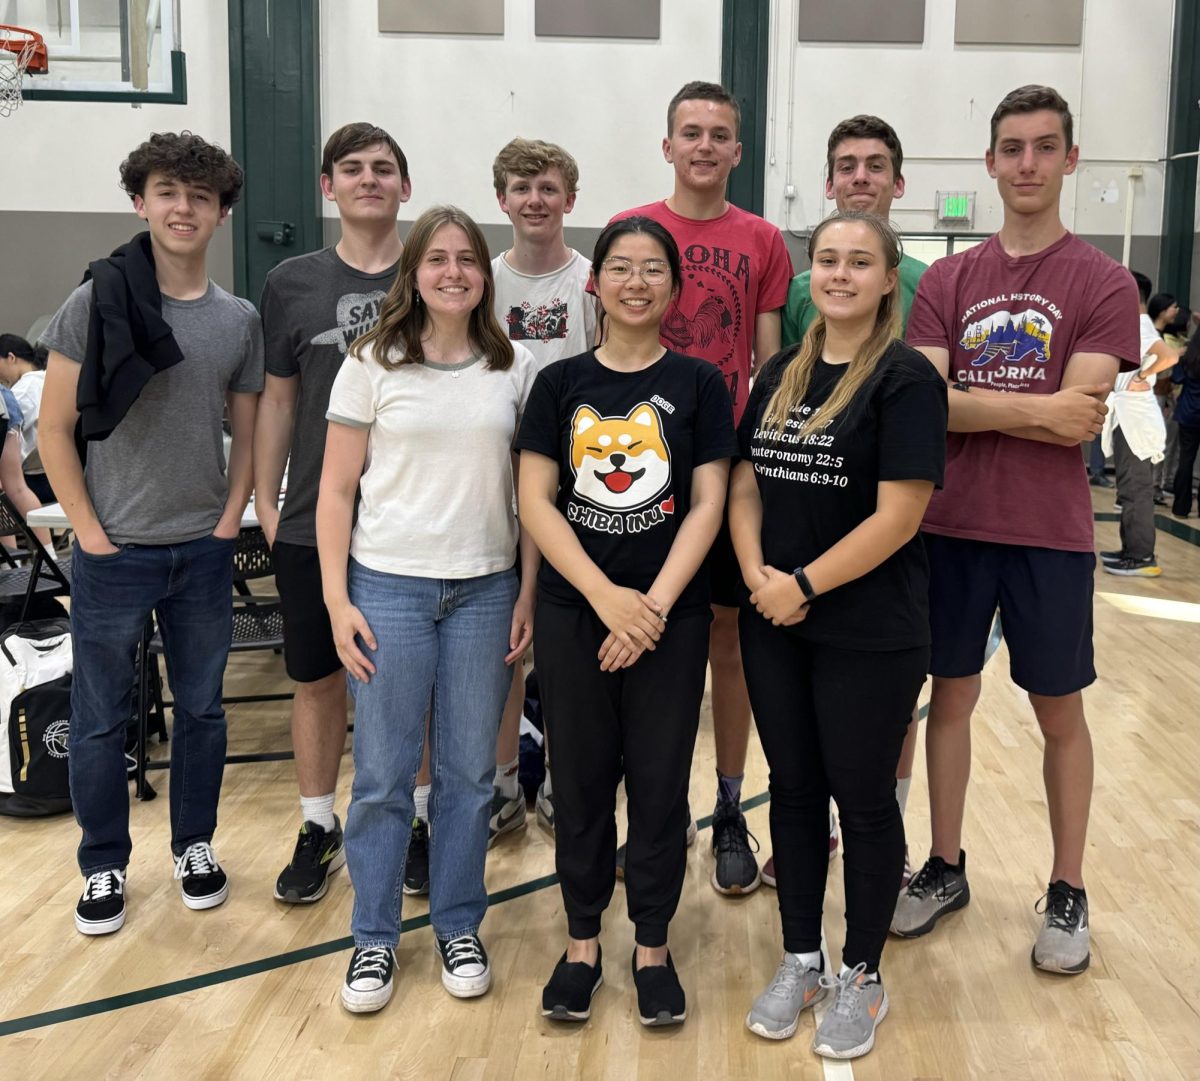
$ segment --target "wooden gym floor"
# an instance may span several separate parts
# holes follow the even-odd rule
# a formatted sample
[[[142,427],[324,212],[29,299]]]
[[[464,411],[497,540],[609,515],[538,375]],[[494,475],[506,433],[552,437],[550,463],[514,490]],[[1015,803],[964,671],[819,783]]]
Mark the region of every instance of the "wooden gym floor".
[[[342,1010],[338,996],[347,958],[351,887],[343,872],[316,906],[288,907],[272,900],[273,880],[290,852],[298,825],[293,766],[286,760],[228,766],[215,849],[231,877],[231,899],[219,909],[193,914],[179,900],[168,849],[166,773],[153,773],[158,800],[133,804],[128,924],[117,935],[88,939],[74,931],[72,911],[81,887],[73,856],[79,833],[71,818],[0,822],[0,1078],[228,1078],[599,1079],[973,1079],[1196,1079],[1200,1073],[1200,739],[1200,528],[1159,515],[1159,580],[1125,579],[1098,573],[1095,612],[1098,683],[1085,693],[1097,758],[1087,866],[1093,964],[1076,979],[1039,974],[1028,963],[1050,857],[1038,731],[1027,704],[1008,680],[1004,645],[989,664],[974,729],[974,769],[966,822],[973,900],[924,940],[890,941],[882,962],[892,1006],[871,1054],[850,1064],[824,1063],[809,1051],[814,1021],[806,1015],[792,1041],[767,1043],[744,1030],[745,1010],[773,972],[780,948],[775,894],[765,887],[745,899],[727,900],[711,890],[707,829],[693,850],[671,944],[689,999],[689,1020],[677,1031],[647,1031],[636,1022],[628,963],[633,941],[619,884],[604,934],[606,979],[587,1025],[563,1029],[540,1018],[540,988],[562,948],[565,928],[550,838],[534,825],[503,840],[488,857],[487,882],[493,905],[482,931],[494,965],[494,989],[483,999],[458,1002],[442,991],[423,899],[406,898],[395,996],[379,1015],[353,1017]],[[230,707],[230,753],[276,752],[288,748],[287,703]],[[279,657],[250,655],[230,660],[229,693],[285,688]],[[750,826],[769,853],[765,762],[754,738],[744,784]],[[714,784],[711,724],[706,705],[693,771],[694,807],[704,814]],[[923,754],[918,759],[906,822],[916,863],[929,841]],[[831,864],[825,931],[835,958],[841,949],[843,902],[839,858]],[[1110,493],[1096,493],[1098,546],[1117,547]],[[346,753],[338,811],[344,815],[352,765]]]

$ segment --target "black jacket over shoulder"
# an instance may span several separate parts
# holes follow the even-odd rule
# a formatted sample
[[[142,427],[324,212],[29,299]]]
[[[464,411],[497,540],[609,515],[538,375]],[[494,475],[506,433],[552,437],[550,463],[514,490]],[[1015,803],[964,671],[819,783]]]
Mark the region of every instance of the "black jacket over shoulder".
[[[81,418],[77,433],[85,440],[104,440],[116,428],[151,377],[185,359],[162,313],[162,296],[157,282],[149,232],[142,232],[116,250],[107,258],[91,262],[83,281],[92,280],[94,289],[85,354],[79,375],[76,402]]]

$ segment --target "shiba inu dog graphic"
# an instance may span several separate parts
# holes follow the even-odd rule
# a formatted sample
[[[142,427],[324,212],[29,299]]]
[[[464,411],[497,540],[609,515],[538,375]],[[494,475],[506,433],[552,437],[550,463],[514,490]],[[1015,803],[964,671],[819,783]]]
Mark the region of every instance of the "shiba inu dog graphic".
[[[573,495],[611,516],[601,528],[611,532],[634,532],[658,523],[674,512],[674,496],[651,506],[671,483],[670,452],[663,435],[662,421],[656,406],[643,401],[624,416],[604,417],[587,405],[579,406],[572,419],[571,463],[574,475]],[[622,515],[644,507],[652,513]]]

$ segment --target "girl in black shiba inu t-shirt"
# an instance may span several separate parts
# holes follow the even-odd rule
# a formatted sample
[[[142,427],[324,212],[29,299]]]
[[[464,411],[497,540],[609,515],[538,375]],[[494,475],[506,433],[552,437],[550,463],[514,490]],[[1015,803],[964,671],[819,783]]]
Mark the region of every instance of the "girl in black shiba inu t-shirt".
[[[667,928],[677,906],[684,875],[688,783],[705,675],[710,614],[707,576],[699,571],[721,523],[730,458],[736,450],[728,391],[717,367],[664,349],[659,342],[659,323],[680,282],[678,250],[666,229],[646,218],[629,218],[608,226],[597,243],[592,273],[609,321],[609,339],[595,351],[554,363],[541,373],[532,389],[516,444],[521,453],[520,515],[543,556],[534,626],[539,681],[555,769],[556,859],[568,920],[568,946],[543,993],[543,1014],[559,1020],[585,1020],[601,976],[599,931],[615,882],[615,791],[623,773],[628,795],[629,827],[625,879],[637,946],[633,962],[640,1018],[646,1025],[682,1022],[686,1003],[667,948]]]

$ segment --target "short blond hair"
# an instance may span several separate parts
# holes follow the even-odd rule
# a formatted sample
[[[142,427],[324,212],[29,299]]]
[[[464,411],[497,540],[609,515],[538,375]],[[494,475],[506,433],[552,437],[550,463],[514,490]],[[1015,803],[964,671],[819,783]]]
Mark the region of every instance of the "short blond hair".
[[[555,144],[539,140],[531,140],[518,137],[509,142],[497,155],[493,164],[494,187],[498,195],[503,195],[510,177],[532,177],[555,167],[560,171],[569,195],[578,191],[579,168],[576,161],[566,150]]]

